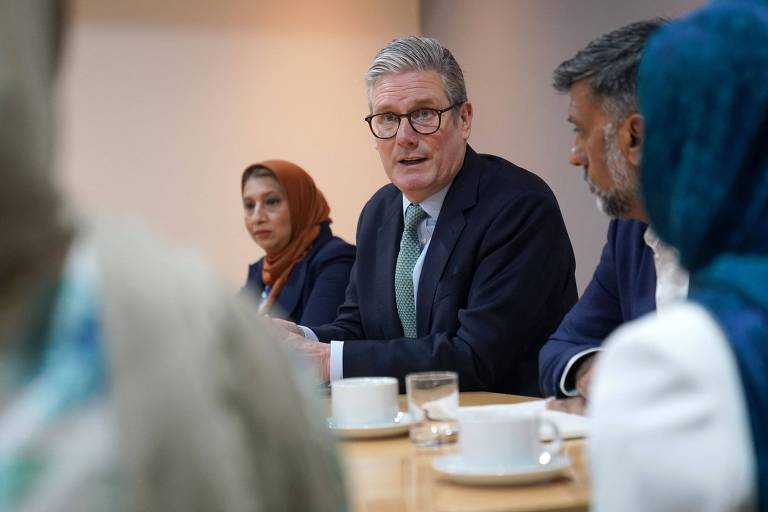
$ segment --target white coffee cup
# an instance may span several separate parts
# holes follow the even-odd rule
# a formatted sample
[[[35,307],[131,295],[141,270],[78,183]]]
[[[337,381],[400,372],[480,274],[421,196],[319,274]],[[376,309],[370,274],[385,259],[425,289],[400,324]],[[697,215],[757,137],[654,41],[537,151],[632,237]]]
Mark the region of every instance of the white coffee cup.
[[[459,443],[462,459],[469,466],[481,469],[494,470],[546,464],[560,451],[562,439],[557,425],[551,420],[541,418],[538,413],[492,409],[472,409],[459,412]],[[552,441],[546,444],[540,442],[539,431],[541,424],[545,424],[553,430]]]
[[[331,389],[332,417],[335,424],[342,427],[361,426],[393,423],[399,412],[398,389],[398,380],[391,377],[360,377],[337,380],[331,383]]]

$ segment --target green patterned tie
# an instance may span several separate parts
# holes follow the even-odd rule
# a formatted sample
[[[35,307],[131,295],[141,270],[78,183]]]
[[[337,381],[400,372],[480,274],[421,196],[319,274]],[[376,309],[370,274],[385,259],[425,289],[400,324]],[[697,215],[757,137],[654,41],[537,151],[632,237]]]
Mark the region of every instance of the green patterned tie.
[[[417,332],[416,313],[413,284],[413,270],[421,251],[421,245],[418,238],[417,227],[428,215],[418,204],[411,204],[406,208],[404,227],[395,272],[395,290],[397,311],[406,337],[415,338]]]

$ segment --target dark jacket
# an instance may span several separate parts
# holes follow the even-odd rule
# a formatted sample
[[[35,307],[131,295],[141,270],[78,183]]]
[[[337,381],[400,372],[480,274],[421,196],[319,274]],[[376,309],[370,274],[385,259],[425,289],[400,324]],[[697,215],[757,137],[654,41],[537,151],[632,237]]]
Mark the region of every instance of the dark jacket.
[[[653,252],[643,240],[647,224],[629,220],[612,220],[609,226],[607,238],[600,261],[588,286],[579,301],[567,315],[557,330],[543,347],[539,356],[542,388],[546,396],[562,396],[559,385],[562,374],[571,357],[582,351],[600,346],[612,331],[622,324],[655,310],[656,275]]]
[[[343,340],[343,376],[397,376],[402,386],[406,373],[429,370],[452,370],[458,372],[461,390],[482,390],[529,395],[539,395],[537,355],[541,347],[576,300],[573,251],[555,198],[542,179],[498,157],[478,154],[468,147],[464,163],[446,196],[424,262],[417,293],[417,339],[404,338],[395,303],[394,273],[403,227],[402,193],[392,184],[386,185],[373,196],[361,214],[357,231],[358,252],[344,303],[335,322],[312,328],[321,341]]]
[[[313,243],[308,253],[291,271],[286,283],[269,314],[274,317],[288,319],[302,325],[310,325],[332,321],[336,316],[338,306],[343,302],[351,268],[355,258],[355,247],[332,234],[328,223],[324,223],[318,236]],[[249,266],[248,276],[245,288],[259,295],[263,289],[262,270],[264,258]]]

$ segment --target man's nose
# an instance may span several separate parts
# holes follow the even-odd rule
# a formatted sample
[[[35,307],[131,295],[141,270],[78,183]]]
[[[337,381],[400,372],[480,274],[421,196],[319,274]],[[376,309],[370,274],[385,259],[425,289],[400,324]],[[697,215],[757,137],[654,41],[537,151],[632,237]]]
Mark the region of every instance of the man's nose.
[[[395,136],[398,145],[407,146],[412,146],[418,144],[418,134],[412,127],[408,119],[406,118],[402,118]]]
[[[571,149],[569,159],[570,164],[574,166],[587,166],[588,163],[585,152],[578,145],[574,145]]]

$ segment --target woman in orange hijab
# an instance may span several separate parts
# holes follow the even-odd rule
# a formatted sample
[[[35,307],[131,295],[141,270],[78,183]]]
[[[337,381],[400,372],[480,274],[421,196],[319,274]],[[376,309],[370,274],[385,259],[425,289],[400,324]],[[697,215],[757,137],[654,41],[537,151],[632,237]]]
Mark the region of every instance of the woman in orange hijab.
[[[303,325],[322,325],[335,319],[338,306],[343,302],[351,268],[355,258],[355,247],[332,235],[330,227],[329,207],[322,193],[317,189],[313,180],[304,170],[292,163],[280,160],[269,160],[246,167],[242,175],[241,184],[245,226],[252,238],[265,251],[265,256],[250,266],[245,288],[252,290],[261,297],[259,312],[275,317],[288,319]]]

